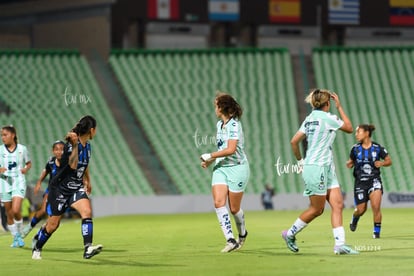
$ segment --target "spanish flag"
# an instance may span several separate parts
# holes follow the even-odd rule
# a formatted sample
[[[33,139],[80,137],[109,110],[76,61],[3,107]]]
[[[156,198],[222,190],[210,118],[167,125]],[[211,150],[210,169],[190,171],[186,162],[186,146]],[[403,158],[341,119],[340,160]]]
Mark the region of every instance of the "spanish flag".
[[[414,0],[390,0],[390,25],[410,26],[414,26]]]
[[[300,23],[301,19],[301,0],[269,0],[269,21],[273,23]]]

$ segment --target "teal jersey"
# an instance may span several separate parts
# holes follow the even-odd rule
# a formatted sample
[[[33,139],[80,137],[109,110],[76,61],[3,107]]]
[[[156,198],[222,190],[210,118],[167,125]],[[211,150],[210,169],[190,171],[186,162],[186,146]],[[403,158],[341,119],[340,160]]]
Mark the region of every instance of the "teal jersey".
[[[24,145],[17,144],[13,152],[10,152],[5,145],[0,145],[0,167],[4,167],[7,169],[4,173],[5,176],[13,177],[21,175],[21,169],[25,167],[26,163],[31,161],[29,153],[27,149]]]
[[[224,126],[224,122],[220,120],[217,124],[217,133],[216,137],[218,149],[219,151],[227,148],[229,140],[237,140],[237,145],[235,153],[229,156],[218,158],[216,160],[216,166],[229,166],[247,163],[247,159],[246,155],[244,151],[244,137],[241,122],[232,118]]]
[[[304,165],[314,165],[325,166],[333,163],[332,145],[336,136],[336,132],[344,123],[343,121],[333,114],[319,110],[313,110],[305,119],[300,127],[299,131],[305,133],[308,145],[307,146],[306,157],[304,161]]]

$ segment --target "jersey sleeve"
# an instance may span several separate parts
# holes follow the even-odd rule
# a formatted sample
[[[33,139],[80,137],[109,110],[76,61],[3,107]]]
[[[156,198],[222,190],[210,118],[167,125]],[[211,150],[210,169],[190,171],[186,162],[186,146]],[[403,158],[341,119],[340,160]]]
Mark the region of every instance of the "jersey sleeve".
[[[355,144],[351,149],[349,156],[350,159],[354,161],[356,160],[355,148]]]
[[[305,119],[302,123],[298,131],[303,132],[301,133],[306,133],[306,124],[307,120]]]
[[[331,129],[336,130],[337,130],[343,126],[344,122],[336,115],[329,113],[327,115],[327,121]]]
[[[385,159],[386,156],[388,156],[388,152],[384,147],[380,146],[380,151],[379,155],[381,159]]]
[[[51,170],[51,167],[49,165],[49,160],[46,164],[44,170],[48,173],[46,174],[50,174]]]
[[[238,121],[232,120],[229,125],[228,128],[228,140],[238,140],[240,139],[239,126],[240,126]]]
[[[31,162],[31,158],[28,150],[26,146],[23,146],[23,160],[25,164],[29,162]]]
[[[61,167],[66,167],[68,165],[69,161],[69,157],[72,152],[72,145],[70,143],[66,143],[64,147],[64,151],[63,153],[60,161]]]

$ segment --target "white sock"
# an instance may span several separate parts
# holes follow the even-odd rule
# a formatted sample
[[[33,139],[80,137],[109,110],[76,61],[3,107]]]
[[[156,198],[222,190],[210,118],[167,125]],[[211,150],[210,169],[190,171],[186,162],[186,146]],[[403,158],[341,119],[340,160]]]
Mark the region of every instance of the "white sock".
[[[242,209],[240,209],[239,212],[238,212],[235,214],[233,216],[235,220],[239,235],[244,236],[246,233],[245,224],[244,213]]]
[[[17,231],[17,229],[16,224],[11,224],[13,225],[8,225],[8,228],[10,232],[13,237],[16,235]]]
[[[291,236],[290,237],[294,236],[298,233],[304,228],[305,228],[308,224],[303,221],[299,218],[297,218],[297,219],[291,227],[287,232],[287,236]]]
[[[23,225],[23,219],[19,219],[21,220],[14,220],[14,224],[16,225],[16,231],[19,233],[21,233]]]
[[[343,226],[339,226],[341,227],[333,228],[333,233],[335,241],[335,245],[337,246],[341,246],[345,244],[345,232]]]
[[[220,226],[226,239],[226,241],[232,238],[233,240],[234,238],[230,218],[227,208],[225,206],[223,207],[215,208],[215,209]]]

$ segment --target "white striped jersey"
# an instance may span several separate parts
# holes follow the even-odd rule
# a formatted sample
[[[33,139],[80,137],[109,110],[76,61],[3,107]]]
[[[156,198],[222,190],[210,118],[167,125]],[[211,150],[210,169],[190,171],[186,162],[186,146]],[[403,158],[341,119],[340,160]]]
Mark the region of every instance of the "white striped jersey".
[[[13,177],[21,175],[21,169],[25,167],[26,163],[31,161],[29,153],[25,145],[17,144],[13,152],[11,152],[7,149],[6,145],[0,145],[0,166],[8,169],[4,173],[5,176]]]
[[[306,156],[304,162],[305,165],[317,165],[321,166],[330,165],[333,161],[332,145],[336,136],[336,131],[345,123],[335,115],[321,110],[313,110],[305,119],[300,127],[299,131],[305,133],[307,141],[307,147]]]
[[[220,120],[217,124],[217,133],[216,137],[217,145],[219,151],[227,148],[228,144],[228,140],[238,140],[237,143],[236,152],[229,156],[218,158],[216,160],[216,165],[223,166],[230,166],[240,164],[244,164],[248,161],[244,150],[244,136],[241,122],[232,118],[223,126],[224,122]]]

